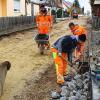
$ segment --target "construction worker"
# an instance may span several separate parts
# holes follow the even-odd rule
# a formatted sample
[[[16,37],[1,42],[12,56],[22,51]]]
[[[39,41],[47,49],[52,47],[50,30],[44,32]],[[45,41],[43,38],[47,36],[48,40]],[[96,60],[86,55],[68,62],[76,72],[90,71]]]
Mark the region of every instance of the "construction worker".
[[[75,25],[75,24],[71,22],[70,24],[69,22],[69,27],[74,35],[79,35],[83,34],[87,35],[87,33],[86,29],[81,26],[77,25]],[[77,61],[82,60],[84,52],[84,49],[85,43],[79,43],[77,46],[76,50],[75,51],[75,61]]]
[[[49,39],[49,35],[48,35],[50,30],[52,27],[52,17],[49,15],[47,15],[47,11],[45,7],[41,6],[40,9],[40,16],[39,14],[36,18],[36,21],[38,29],[38,35],[36,37],[37,40],[41,39],[48,40]]]
[[[64,75],[66,75],[68,70],[68,67],[67,67],[69,60],[71,63],[70,57],[67,56],[70,56],[70,53],[71,55],[79,42],[81,43],[85,42],[86,38],[86,36],[87,35],[83,34],[78,36],[73,35],[71,36],[72,35],[66,36],[64,36],[58,39],[53,45],[51,49],[53,54],[53,56],[55,63],[56,68],[57,80],[58,85],[59,84],[63,84],[64,82]]]

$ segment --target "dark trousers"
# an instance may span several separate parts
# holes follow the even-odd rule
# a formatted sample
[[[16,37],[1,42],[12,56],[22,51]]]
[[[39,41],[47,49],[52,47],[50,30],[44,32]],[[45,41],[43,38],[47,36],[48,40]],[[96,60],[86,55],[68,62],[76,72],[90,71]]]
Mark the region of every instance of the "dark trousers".
[[[68,61],[72,63],[72,52],[71,52],[69,53],[68,54]]]

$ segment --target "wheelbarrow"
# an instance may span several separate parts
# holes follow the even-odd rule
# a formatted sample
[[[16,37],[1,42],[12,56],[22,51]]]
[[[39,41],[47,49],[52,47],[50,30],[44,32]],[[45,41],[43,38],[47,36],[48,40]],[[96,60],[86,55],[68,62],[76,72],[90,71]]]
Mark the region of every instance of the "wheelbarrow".
[[[39,51],[42,56],[45,52],[46,51],[50,49],[50,44],[49,39],[50,41],[50,36],[49,36],[45,38],[43,37],[40,39],[37,38],[38,34],[36,34],[35,38],[33,38],[36,42],[38,45]]]

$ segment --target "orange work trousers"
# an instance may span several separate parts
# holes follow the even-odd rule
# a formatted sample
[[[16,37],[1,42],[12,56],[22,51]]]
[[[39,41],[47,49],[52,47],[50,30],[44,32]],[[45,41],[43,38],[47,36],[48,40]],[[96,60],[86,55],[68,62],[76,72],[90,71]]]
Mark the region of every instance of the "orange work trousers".
[[[51,50],[53,54],[54,62],[55,62],[55,67],[56,67],[57,81],[58,84],[63,84],[64,83],[64,75],[66,75],[67,72],[67,61],[63,60],[67,58],[67,54],[66,53],[62,53],[62,57],[58,56],[58,50],[56,48],[51,48]],[[62,57],[64,57],[62,58]],[[63,59],[63,58],[65,58]]]

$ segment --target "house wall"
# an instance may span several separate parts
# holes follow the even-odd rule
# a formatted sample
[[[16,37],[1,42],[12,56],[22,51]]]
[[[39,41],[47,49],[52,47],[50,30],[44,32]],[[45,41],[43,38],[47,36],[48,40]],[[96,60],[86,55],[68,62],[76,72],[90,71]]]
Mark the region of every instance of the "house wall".
[[[20,0],[20,11],[14,11],[14,0],[0,0],[0,17],[5,17],[14,16],[18,16],[25,15],[25,0]],[[34,4],[34,15],[37,15],[39,12],[39,5]],[[31,4],[28,4],[27,7],[27,15],[30,16],[31,16]]]
[[[25,15],[25,0],[21,0],[20,5],[21,9],[20,7],[21,11],[21,14],[24,15]]]
[[[2,15],[2,0],[0,0],[0,18]]]
[[[34,4],[34,15],[38,15],[39,13],[39,5]],[[30,16],[31,16],[31,4],[28,4],[27,7],[27,15]]]
[[[2,4],[2,15],[3,17],[7,16],[7,0],[1,0]]]
[[[12,0],[7,0],[7,6],[6,4],[7,10],[7,15],[5,16],[14,16],[14,1]]]
[[[27,4],[27,15],[30,16],[31,16],[31,4]]]
[[[34,15],[38,15],[39,13],[39,5],[34,5]]]

